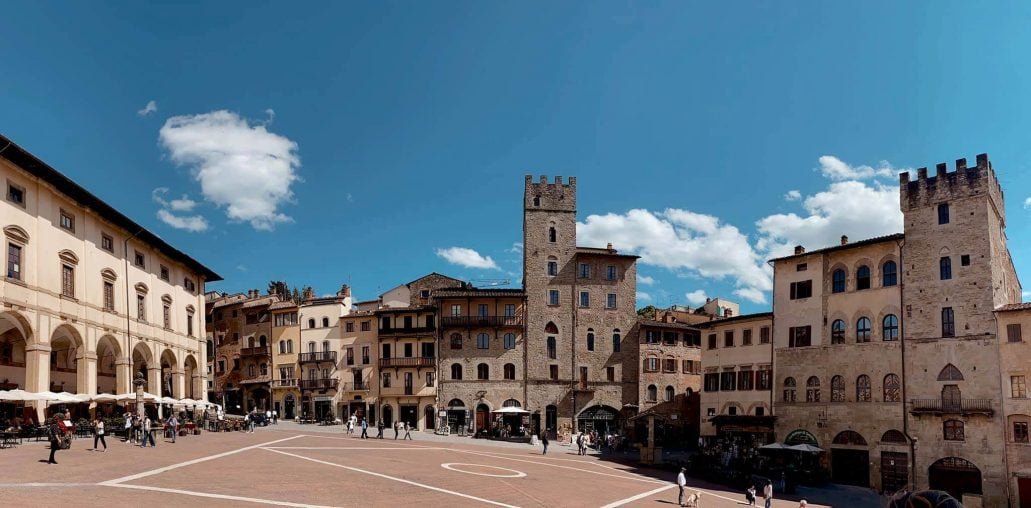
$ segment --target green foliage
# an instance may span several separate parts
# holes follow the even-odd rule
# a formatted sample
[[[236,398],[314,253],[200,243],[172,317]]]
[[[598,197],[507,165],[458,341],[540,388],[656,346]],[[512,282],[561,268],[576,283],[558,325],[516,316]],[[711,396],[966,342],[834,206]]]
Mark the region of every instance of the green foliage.
[[[643,308],[642,308],[637,311],[638,316],[647,319],[654,320],[658,310],[654,305],[649,305]]]

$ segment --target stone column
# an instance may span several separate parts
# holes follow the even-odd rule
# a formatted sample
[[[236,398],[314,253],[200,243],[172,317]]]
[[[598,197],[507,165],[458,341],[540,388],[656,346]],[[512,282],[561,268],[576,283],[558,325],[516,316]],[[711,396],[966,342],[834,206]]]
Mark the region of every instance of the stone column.
[[[76,361],[76,393],[83,394],[95,395],[97,392],[97,356],[96,352],[90,351],[84,351],[80,347],[80,352],[77,356]]]
[[[152,366],[148,365],[146,391],[160,398],[161,396],[161,368],[157,366]],[[163,406],[158,402],[158,418],[163,418]]]
[[[49,344],[31,344],[26,347],[26,377],[25,390],[32,392],[49,391],[50,371],[50,356],[51,348]],[[45,421],[45,402],[30,402],[31,405],[36,408],[37,418],[40,422]]]
[[[173,387],[172,385],[173,398],[180,399],[185,398],[186,386],[186,382],[185,373],[183,369],[176,367],[171,370],[172,379]]]
[[[115,370],[116,378],[116,394],[121,394],[128,393],[134,390],[132,383],[133,377],[131,359],[127,357],[121,357],[116,360],[116,366]]]

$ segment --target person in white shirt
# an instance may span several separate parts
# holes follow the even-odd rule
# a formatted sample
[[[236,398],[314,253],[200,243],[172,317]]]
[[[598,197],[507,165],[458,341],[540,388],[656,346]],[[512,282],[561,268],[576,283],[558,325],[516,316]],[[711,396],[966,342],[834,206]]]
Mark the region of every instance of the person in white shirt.
[[[686,482],[686,468],[682,467],[681,468],[677,477],[677,483],[679,490],[678,501],[678,505],[682,507],[685,506],[684,501],[684,497]]]
[[[134,436],[132,431],[133,423],[133,418],[131,413],[125,413],[124,428],[126,435],[125,443],[134,444]]]
[[[100,418],[96,418],[94,422],[95,433],[94,446],[94,450],[98,449],[97,448],[98,440],[104,447],[103,451],[107,452],[106,451],[107,447],[104,435],[104,421]]]

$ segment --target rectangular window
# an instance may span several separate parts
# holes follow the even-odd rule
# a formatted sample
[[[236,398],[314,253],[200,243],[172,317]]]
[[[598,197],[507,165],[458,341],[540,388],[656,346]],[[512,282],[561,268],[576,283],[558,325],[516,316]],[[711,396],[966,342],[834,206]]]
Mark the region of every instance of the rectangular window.
[[[951,269],[951,259],[948,257],[941,257],[940,260],[940,280],[949,280],[952,278]]]
[[[547,274],[550,276],[556,276],[558,273],[558,263],[555,261],[547,261]]]
[[[362,364],[369,364],[370,362],[370,346],[363,346],[362,349]]]
[[[683,338],[683,345],[689,347],[700,347],[701,340],[700,337],[700,331],[696,330],[685,330]]]
[[[391,385],[391,377],[390,373],[383,373],[382,376],[382,387],[385,388],[389,388]]]
[[[760,328],[760,344],[770,344],[770,327],[765,326]]]
[[[725,339],[724,343],[725,343],[724,347],[734,347],[735,343],[734,332],[733,330],[729,330],[724,332]]]
[[[515,304],[505,304],[504,309],[504,316],[507,317],[515,317],[515,308],[516,308]]]
[[[550,379],[553,380],[558,380],[559,376],[558,367],[558,365],[550,365],[549,368]]]
[[[617,270],[616,266],[610,264],[607,268],[607,274],[606,279],[610,281],[612,281],[616,280],[617,276]]]
[[[25,206],[25,192],[24,188],[9,182],[8,185],[7,199],[11,202],[16,204],[24,208]]]
[[[144,254],[137,250],[136,250],[134,254],[134,265],[138,267],[145,268],[145,258]]]
[[[752,329],[744,329],[742,335],[742,346],[750,346],[752,343]]]
[[[429,387],[433,387],[434,385],[435,377],[434,379],[434,374],[431,370],[430,372],[426,372],[426,377],[425,375],[426,382],[426,386]]]
[[[645,372],[658,372],[659,368],[659,358],[650,357],[645,359],[644,368]]]
[[[812,296],[812,280],[805,280],[807,281],[793,282],[790,285],[790,300],[808,298]]]
[[[1017,376],[1011,376],[1011,398],[1026,398],[1027,396],[1026,391],[1025,376],[1021,375]]]
[[[22,254],[22,247],[8,242],[7,271],[7,277],[11,279],[22,280],[21,264]]]
[[[1029,431],[1027,422],[1013,422],[1013,431],[1014,441],[1020,443],[1029,443]]]
[[[75,295],[74,286],[74,268],[67,265],[62,265],[62,295],[73,299]]]
[[[578,277],[582,279],[586,279],[590,278],[590,265],[585,263],[579,263],[579,272]]]
[[[556,338],[553,336],[549,336],[547,339],[547,353],[549,359],[557,359],[557,349]]]
[[[187,335],[193,338],[194,334],[193,327],[194,329],[194,314],[187,311]]]
[[[370,331],[371,329],[371,322],[367,320],[362,322],[361,323],[361,331]]]
[[[970,256],[968,255],[961,255],[961,266],[969,266],[970,264]]]
[[[718,392],[720,387],[719,384],[720,379],[718,373],[708,373],[704,375],[703,390],[709,392]]]
[[[71,213],[61,210],[60,213],[60,227],[69,231],[74,232],[75,230],[75,221],[74,217]]]
[[[549,290],[548,295],[548,305],[553,306],[559,306],[559,290]]]
[[[682,360],[682,373],[686,374],[690,374],[694,372],[693,367],[693,361],[689,360]]]
[[[101,248],[109,252],[113,253],[113,238],[107,234],[101,233]]]
[[[192,293],[196,291],[196,286],[193,280],[188,278],[184,278],[184,283],[183,281],[184,288],[188,291]]]
[[[942,337],[955,337],[955,326],[953,309],[950,307],[944,307],[941,312],[942,332]]]
[[[772,372],[769,368],[765,368],[757,371],[756,380],[756,390],[770,390],[772,385]]]
[[[666,345],[676,345],[678,341],[678,336],[677,332],[663,332],[663,343]]]
[[[672,373],[676,373],[676,360],[672,358],[666,358],[663,362],[663,372]]]
[[[480,304],[479,303],[478,308],[477,316],[482,317],[487,317],[489,314],[489,306],[486,304]]]
[[[608,382],[614,382],[615,380],[615,368],[611,366],[607,367],[606,368],[606,378]]]
[[[137,294],[137,314],[138,320],[146,322],[146,307],[145,296]]]
[[[789,328],[789,347],[807,347],[811,345],[811,326],[792,327]]]
[[[1009,324],[1006,326],[1007,332],[1007,338],[1008,342],[1022,342],[1021,326],[1018,322],[1017,324]]]
[[[346,361],[346,365],[354,365],[354,352],[353,348],[349,347],[347,348],[346,349],[345,355]]]
[[[796,265],[796,271],[800,272],[802,271],[806,271],[807,269],[807,263],[800,263]]]
[[[163,305],[163,327],[166,329],[170,329],[171,325],[170,306],[166,304],[167,305]]]
[[[413,355],[413,344],[411,343],[407,343],[403,344],[403,354],[405,358],[411,358]]]
[[[616,296],[618,296],[614,293],[607,294],[606,308],[611,309],[615,309],[616,307]]]
[[[742,391],[747,390],[753,390],[754,384],[754,380],[753,371],[750,369],[743,369],[738,372],[737,388]]]
[[[947,224],[950,222],[949,211],[949,205],[945,203],[938,205],[938,224]]]
[[[580,292],[580,308],[588,308],[590,305],[590,296],[589,292]]]
[[[352,322],[346,322],[345,325],[345,331],[349,333],[353,333],[354,331],[354,323]]]
[[[650,330],[646,330],[645,333],[646,343],[651,344],[655,344],[659,343],[660,339],[660,333],[656,331]]]
[[[708,349],[713,350],[711,349],[716,349],[717,345],[717,335],[715,334],[709,334],[707,338],[708,344]]]
[[[731,370],[729,371],[724,371],[720,376],[720,391],[735,391],[736,373]]]
[[[225,370],[225,361],[223,360],[218,360],[218,372],[224,372]]]
[[[451,307],[451,316],[454,317],[460,317],[462,314],[462,308],[460,304],[452,304]]]
[[[412,328],[413,321],[412,316],[404,316],[403,319],[403,327],[404,329],[408,329]]]
[[[104,309],[110,311],[114,311],[114,287],[113,283],[105,281],[103,284],[103,299]]]
[[[160,265],[160,277],[162,280],[169,281],[170,277],[170,275],[169,268],[163,265]]]

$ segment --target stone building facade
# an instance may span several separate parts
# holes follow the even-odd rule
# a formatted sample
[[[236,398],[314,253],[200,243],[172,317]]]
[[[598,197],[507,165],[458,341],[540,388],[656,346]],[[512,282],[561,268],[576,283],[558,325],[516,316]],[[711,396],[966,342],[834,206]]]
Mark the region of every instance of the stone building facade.
[[[515,289],[481,289],[465,286],[433,290],[433,303],[440,313],[439,340],[439,363],[440,381],[438,391],[439,406],[445,413],[443,424],[448,425],[452,433],[457,433],[464,429],[473,433],[490,428],[499,419],[505,424],[516,429],[525,424],[528,429],[531,425],[530,415],[523,416],[516,414],[502,417],[491,413],[503,407],[525,407],[527,398],[525,368],[527,361],[524,336],[526,321],[525,291]],[[538,429],[541,417],[537,413],[534,417]]]
[[[316,421],[322,421],[339,418],[339,414],[335,412],[341,370],[342,342],[340,319],[349,313],[351,308],[351,296],[349,287],[344,284],[335,296],[316,298],[312,294],[307,295],[298,307],[298,323],[300,327],[300,348],[297,366],[299,377],[298,385],[301,395],[302,417],[306,415]]]
[[[224,406],[227,412],[237,414],[246,413],[253,409],[264,411],[272,408],[271,389],[272,370],[271,341],[273,323],[269,307],[279,299],[275,296],[263,295],[257,290],[250,290],[246,293],[222,296],[208,301],[207,333],[215,348],[213,364],[215,381],[211,401]]]
[[[773,433],[772,364],[774,359],[771,337],[773,314],[768,312],[735,316],[700,324],[702,347],[701,363],[702,383],[700,399],[700,434],[706,442],[719,438],[727,439],[740,437],[743,445],[763,445],[769,442]]]
[[[272,352],[272,408],[280,418],[291,420],[299,415],[301,395],[299,388],[299,378],[301,374],[298,364],[298,356],[302,348],[298,316],[298,307],[292,300],[273,302],[269,308],[272,315],[271,342]]]
[[[999,368],[1001,375],[1002,392],[1001,415],[1005,420],[1005,435],[1007,479],[1010,506],[1025,506],[1031,502],[1031,440],[1028,435],[1031,424],[1031,401],[1028,397],[1027,382],[1031,377],[1031,347],[1022,334],[1031,332],[1031,304],[1007,304],[997,309],[999,337]]]
[[[559,176],[551,184],[543,176],[538,184],[527,175],[524,190],[524,241],[523,286],[527,296],[527,408],[533,413],[544,413],[544,429],[561,437],[569,434],[575,427],[579,430],[621,429],[638,402],[637,378],[639,358],[637,340],[629,336],[636,322],[636,256],[619,254],[614,248],[585,248],[576,246],[576,178],[570,178],[565,184]]]
[[[701,331],[696,327],[678,322],[671,315],[664,313],[655,320],[639,319],[633,335],[638,341],[641,359],[638,388],[639,414],[657,414],[664,423],[663,432],[658,437],[661,442],[680,442],[695,443],[699,433],[699,407],[701,383]]]
[[[347,419],[352,415],[359,419],[366,418],[373,424],[376,420],[379,389],[378,378],[378,369],[379,347],[377,335],[377,323],[375,313],[370,310],[354,310],[340,319],[342,357],[339,361],[340,385],[338,389],[336,403],[338,414]]]
[[[379,418],[388,426],[397,421],[404,421],[411,427],[419,430],[434,429],[436,421],[436,378],[436,309],[431,306],[411,306],[395,308],[384,308],[374,312],[378,323],[379,360],[378,364],[379,382],[377,402]]]
[[[144,372],[147,391],[179,398],[204,398],[206,390],[202,368],[207,362],[201,334],[205,282],[221,280],[219,276],[194,259],[162,240],[6,137],[0,136],[0,181],[5,195],[0,200],[0,225],[3,229],[3,275],[0,279],[0,388],[92,394],[130,392],[133,372]],[[44,404],[28,405],[28,416],[42,417]]]

